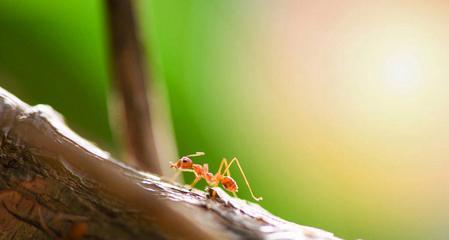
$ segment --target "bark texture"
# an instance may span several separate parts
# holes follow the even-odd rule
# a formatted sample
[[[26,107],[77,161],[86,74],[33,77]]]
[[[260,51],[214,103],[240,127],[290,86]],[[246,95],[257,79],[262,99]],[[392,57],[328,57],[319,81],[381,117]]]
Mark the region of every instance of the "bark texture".
[[[210,189],[206,192],[196,190],[190,191],[183,187],[148,173],[138,171],[114,160],[108,154],[82,138],[67,127],[59,114],[46,105],[29,106],[0,87],[0,239],[324,239],[329,240],[338,239],[330,233],[314,228],[297,225],[274,216],[257,205],[231,197],[218,188]]]

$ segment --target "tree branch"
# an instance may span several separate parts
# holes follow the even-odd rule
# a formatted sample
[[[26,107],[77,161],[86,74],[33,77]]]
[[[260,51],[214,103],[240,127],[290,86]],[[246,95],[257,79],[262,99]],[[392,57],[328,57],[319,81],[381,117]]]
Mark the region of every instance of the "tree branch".
[[[108,154],[82,138],[68,128],[59,114],[46,105],[29,106],[6,91],[0,88],[0,202],[0,239],[46,239],[50,236],[66,239],[171,239],[175,238],[192,239],[336,239],[332,234],[318,229],[297,225],[274,216],[257,205],[231,197],[218,188],[209,189],[208,193],[197,190],[190,191],[174,183],[165,181],[157,176],[135,170],[112,159]]]
[[[117,94],[119,106],[116,106],[124,119],[121,119],[123,126],[124,135],[127,141],[126,149],[129,157],[128,161],[141,169],[158,174],[162,174],[162,172],[158,158],[151,117],[150,107],[148,102],[147,89],[151,75],[146,71],[143,58],[141,55],[141,47],[138,40],[137,29],[132,0],[106,0],[108,20],[113,74],[114,84]]]

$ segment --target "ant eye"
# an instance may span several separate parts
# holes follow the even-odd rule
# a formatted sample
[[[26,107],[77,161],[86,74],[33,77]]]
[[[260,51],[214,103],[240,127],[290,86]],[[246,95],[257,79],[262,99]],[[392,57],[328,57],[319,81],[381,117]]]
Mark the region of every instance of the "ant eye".
[[[191,159],[185,157],[181,159],[181,162],[184,163],[188,163],[190,160]]]

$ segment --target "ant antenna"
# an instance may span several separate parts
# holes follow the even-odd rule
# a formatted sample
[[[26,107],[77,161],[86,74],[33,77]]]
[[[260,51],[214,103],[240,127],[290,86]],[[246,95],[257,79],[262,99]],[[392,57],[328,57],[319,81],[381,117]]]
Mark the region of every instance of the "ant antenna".
[[[231,166],[235,161],[241,173],[248,188],[254,200],[259,201],[263,200],[263,198],[261,197],[256,197],[253,192],[251,187],[250,186],[249,181],[248,181],[238,160],[236,157],[234,157],[229,164],[228,164],[223,173],[227,173],[225,172],[229,171],[230,166]]]
[[[203,156],[206,154],[203,152],[196,152],[196,153],[184,156],[187,157],[196,157]]]

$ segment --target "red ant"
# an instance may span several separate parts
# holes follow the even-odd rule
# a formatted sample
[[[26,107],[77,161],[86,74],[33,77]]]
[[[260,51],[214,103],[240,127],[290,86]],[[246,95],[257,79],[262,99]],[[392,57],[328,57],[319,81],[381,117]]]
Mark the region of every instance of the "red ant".
[[[235,162],[237,165],[252,196],[254,200],[258,201],[262,200],[262,197],[256,197],[253,192],[247,179],[237,158],[235,156],[229,163],[225,157],[221,162],[218,172],[214,175],[209,172],[208,164],[203,164],[203,167],[199,164],[194,164],[191,158],[206,155],[202,152],[197,152],[197,153],[181,157],[178,161],[174,163],[170,162],[170,167],[180,171],[175,174],[175,178],[180,172],[193,172],[195,175],[195,179],[190,185],[191,188],[193,188],[197,182],[204,178],[209,186],[213,187],[217,187],[221,182],[221,184],[225,190],[232,192],[235,197],[238,190],[238,186],[234,179],[231,176],[229,168]],[[224,168],[222,173],[223,166]]]

